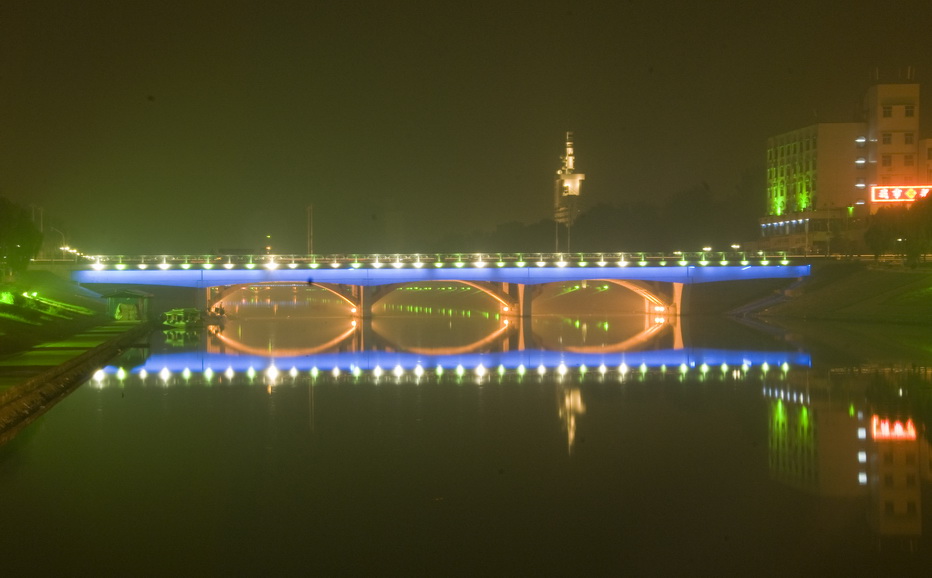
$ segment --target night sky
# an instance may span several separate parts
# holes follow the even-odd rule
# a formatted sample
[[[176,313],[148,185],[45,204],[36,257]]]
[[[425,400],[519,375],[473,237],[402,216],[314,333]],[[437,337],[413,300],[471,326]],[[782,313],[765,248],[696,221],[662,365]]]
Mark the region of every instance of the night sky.
[[[576,132],[577,169],[587,174],[583,204],[661,199],[704,182],[721,195],[732,192],[748,171],[763,171],[766,137],[820,121],[854,121],[873,70],[893,81],[910,65],[924,89],[923,137],[932,136],[932,1],[916,0],[891,2],[630,0],[593,2],[425,1],[183,2],[6,0],[0,4],[0,196],[44,209],[45,225],[63,230],[69,243],[88,253],[205,253],[223,249],[257,249],[270,234],[275,253],[306,252],[306,206],[314,204],[315,252],[379,251],[386,241],[415,248],[448,234],[487,229],[506,221],[534,222],[550,216],[554,173],[559,168],[565,130]]]

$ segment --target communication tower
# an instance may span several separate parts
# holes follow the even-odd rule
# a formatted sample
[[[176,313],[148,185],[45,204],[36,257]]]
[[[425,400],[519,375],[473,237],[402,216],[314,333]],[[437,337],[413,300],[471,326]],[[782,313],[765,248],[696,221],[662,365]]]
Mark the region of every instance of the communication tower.
[[[556,224],[555,235],[555,251],[560,252],[560,226],[566,226],[566,251],[570,251],[570,232],[573,224],[578,215],[578,200],[580,193],[581,183],[585,178],[584,174],[575,172],[575,158],[572,132],[566,132],[566,153],[561,157],[562,166],[557,172],[554,194],[554,220]]]

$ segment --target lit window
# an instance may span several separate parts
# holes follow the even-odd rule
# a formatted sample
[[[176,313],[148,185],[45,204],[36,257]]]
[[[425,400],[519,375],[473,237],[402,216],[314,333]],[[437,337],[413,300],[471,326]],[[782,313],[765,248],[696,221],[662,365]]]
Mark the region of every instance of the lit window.
[[[890,133],[883,133],[882,136],[881,140],[882,144],[887,145],[893,144],[892,143],[892,134]]]
[[[888,118],[892,116],[892,106],[888,105],[884,105],[883,107],[882,105],[882,115],[884,118]]]
[[[913,105],[906,105],[905,108],[905,116],[908,117],[914,117],[915,115],[915,106]]]
[[[859,485],[866,485],[867,483],[867,474],[864,472],[860,472],[858,475],[858,479]]]
[[[867,456],[865,451],[859,451],[858,454],[858,462],[861,463],[866,463],[867,459]]]
[[[866,439],[866,428],[861,427],[863,428],[858,428],[857,433],[858,439]]]
[[[885,167],[889,167],[892,166],[892,156],[888,154],[884,154],[881,158],[881,165]]]
[[[914,144],[914,133],[905,133],[904,136],[904,143],[909,145]]]

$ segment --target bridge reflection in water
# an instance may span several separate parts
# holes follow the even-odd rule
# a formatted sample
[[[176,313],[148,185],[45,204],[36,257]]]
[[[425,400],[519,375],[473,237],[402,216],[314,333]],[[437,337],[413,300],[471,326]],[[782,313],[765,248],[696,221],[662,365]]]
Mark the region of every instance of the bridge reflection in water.
[[[586,317],[543,316],[532,319],[505,318],[490,311],[445,309],[419,318],[415,315],[384,315],[370,321],[344,316],[318,317],[292,316],[297,306],[279,317],[261,317],[262,307],[243,312],[245,318],[230,321],[223,329],[190,333],[191,340],[153,341],[154,353],[138,363],[109,366],[98,372],[92,382],[99,387],[127,383],[145,387],[204,386],[260,386],[271,394],[276,387],[308,387],[309,415],[313,429],[314,384],[392,383],[416,385],[430,383],[473,384],[533,382],[555,386],[555,412],[565,433],[568,454],[574,451],[577,423],[587,410],[579,383],[585,380],[638,381],[658,372],[683,380],[695,377],[722,380],[781,379],[792,366],[809,366],[809,354],[780,351],[733,350],[683,347],[665,318],[642,315]],[[264,311],[279,313],[283,310],[270,302]]]
[[[132,373],[214,373],[234,372],[311,373],[315,376],[370,373],[377,378],[386,375],[422,377],[431,374],[440,377],[451,371],[461,376],[468,373],[479,378],[495,373],[502,374],[510,372],[566,375],[571,372],[625,375],[629,372],[656,370],[700,371],[762,368],[810,365],[809,354],[796,351],[731,350],[677,346],[662,318],[628,316],[628,332],[616,332],[611,338],[578,342],[558,334],[562,319],[548,320],[497,319],[490,317],[478,326],[486,333],[477,337],[463,331],[453,332],[461,338],[459,343],[446,344],[407,339],[397,330],[411,327],[412,320],[384,318],[374,322],[333,318],[322,320],[332,334],[319,336],[315,343],[279,346],[271,339],[258,343],[249,341],[248,321],[231,323],[221,331],[213,330],[200,336],[202,342],[191,351],[166,351],[153,353],[142,363],[127,370]],[[609,321],[598,321],[591,324],[608,328]],[[104,373],[113,373],[118,369],[110,366]],[[589,325],[577,319],[571,325]],[[294,320],[306,327],[308,320]],[[538,335],[537,330],[546,330],[548,334]],[[625,322],[614,319],[615,326]]]

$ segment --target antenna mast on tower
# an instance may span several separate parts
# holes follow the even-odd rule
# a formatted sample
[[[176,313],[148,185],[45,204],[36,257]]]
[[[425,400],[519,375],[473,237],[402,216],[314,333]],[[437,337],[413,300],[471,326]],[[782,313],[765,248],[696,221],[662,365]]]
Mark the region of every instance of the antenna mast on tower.
[[[570,236],[571,228],[578,215],[578,199],[580,194],[581,182],[585,179],[585,175],[581,173],[575,173],[575,158],[572,132],[566,132],[566,151],[562,158],[562,166],[557,172],[554,194],[554,220],[556,224],[555,235],[555,251],[560,253],[560,225],[566,226],[566,251],[570,251]]]

